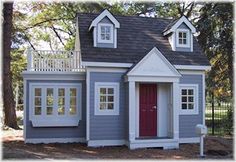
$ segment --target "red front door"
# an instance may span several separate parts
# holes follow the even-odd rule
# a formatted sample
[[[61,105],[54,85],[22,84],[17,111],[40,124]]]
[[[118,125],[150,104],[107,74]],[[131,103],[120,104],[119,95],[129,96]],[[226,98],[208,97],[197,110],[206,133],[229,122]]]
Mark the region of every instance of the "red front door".
[[[140,84],[140,97],[139,101],[140,107],[140,113],[139,128],[140,126],[139,132],[140,136],[157,136],[157,85],[155,84]]]

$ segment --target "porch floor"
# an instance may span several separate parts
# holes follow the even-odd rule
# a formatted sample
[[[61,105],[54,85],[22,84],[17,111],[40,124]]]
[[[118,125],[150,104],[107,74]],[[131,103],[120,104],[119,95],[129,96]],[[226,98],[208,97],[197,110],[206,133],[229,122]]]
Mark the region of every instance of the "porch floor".
[[[141,137],[135,138],[136,140],[149,139],[173,139],[170,137],[158,137],[148,136],[144,136],[146,137]]]

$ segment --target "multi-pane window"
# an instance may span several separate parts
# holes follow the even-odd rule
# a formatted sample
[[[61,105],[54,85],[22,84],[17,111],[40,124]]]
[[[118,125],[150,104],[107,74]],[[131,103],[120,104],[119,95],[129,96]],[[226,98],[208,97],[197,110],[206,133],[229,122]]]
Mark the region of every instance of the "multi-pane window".
[[[180,103],[180,113],[183,114],[198,114],[198,85],[196,84],[180,84],[180,96],[181,94]]]
[[[78,122],[81,118],[81,84],[77,83],[65,84],[53,85],[55,84],[48,84],[40,83],[42,84],[34,83],[30,83],[30,89],[32,93],[32,96],[30,96],[30,109],[30,119],[33,123],[34,126],[76,126],[76,120]]]
[[[183,89],[181,90],[182,96],[182,109],[186,110],[187,109],[194,109],[194,89]]]
[[[35,88],[34,91],[34,114],[37,115],[41,115],[42,111],[42,93],[41,88]]]
[[[99,109],[102,110],[113,110],[114,108],[114,88],[100,88],[100,102]]]
[[[119,115],[119,83],[113,82],[96,82],[95,85],[95,115]]]
[[[101,40],[111,40],[111,26],[101,26]]]
[[[114,32],[113,28],[114,28],[112,24],[107,24],[102,23],[98,24],[98,43],[113,43],[113,33],[114,35],[113,30]]]
[[[186,45],[187,43],[187,32],[179,32],[178,35],[178,40],[180,45]]]

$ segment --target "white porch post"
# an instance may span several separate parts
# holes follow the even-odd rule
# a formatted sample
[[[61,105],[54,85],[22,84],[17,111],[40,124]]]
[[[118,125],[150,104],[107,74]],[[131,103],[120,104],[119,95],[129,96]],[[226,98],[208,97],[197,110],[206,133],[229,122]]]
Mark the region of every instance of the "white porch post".
[[[179,86],[179,82],[173,82],[173,138],[175,139],[179,139],[179,113],[180,99]]]
[[[129,140],[130,142],[135,140],[135,83],[134,81],[130,81],[129,84]]]

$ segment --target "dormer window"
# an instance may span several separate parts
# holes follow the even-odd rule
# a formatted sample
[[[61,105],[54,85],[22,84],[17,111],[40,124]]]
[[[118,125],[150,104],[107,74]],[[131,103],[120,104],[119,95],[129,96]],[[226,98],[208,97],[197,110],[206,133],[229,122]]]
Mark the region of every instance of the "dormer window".
[[[98,43],[113,43],[113,25],[111,24],[105,24],[99,23],[98,26]]]
[[[177,29],[177,47],[190,47],[190,39],[189,30],[185,29]]]

